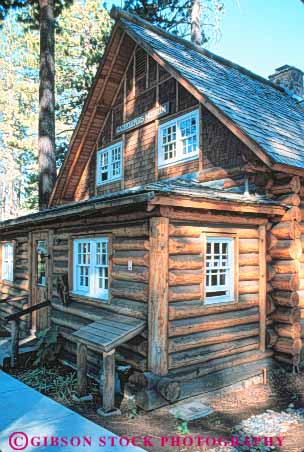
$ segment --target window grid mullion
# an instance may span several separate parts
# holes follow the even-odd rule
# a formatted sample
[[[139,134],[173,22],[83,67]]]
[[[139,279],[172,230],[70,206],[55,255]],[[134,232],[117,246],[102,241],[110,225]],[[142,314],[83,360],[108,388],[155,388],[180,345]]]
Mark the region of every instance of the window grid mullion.
[[[109,180],[111,180],[113,178],[112,157],[113,152],[114,148],[110,148],[108,151],[108,168]]]
[[[176,120],[176,158],[178,161],[181,157],[182,159],[182,148],[181,131],[180,127],[181,121]]]

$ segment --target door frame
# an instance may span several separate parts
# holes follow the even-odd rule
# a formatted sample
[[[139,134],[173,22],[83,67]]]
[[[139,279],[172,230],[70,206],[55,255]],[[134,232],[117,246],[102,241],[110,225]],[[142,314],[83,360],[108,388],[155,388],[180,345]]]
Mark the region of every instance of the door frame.
[[[44,229],[42,230],[30,232],[30,247],[30,282],[31,286],[29,302],[30,306],[35,306],[38,302],[38,291],[39,287],[37,283],[37,253],[36,248],[38,240],[45,240],[48,251],[48,255],[46,263],[46,270],[45,301],[50,300],[52,293],[52,282],[53,260],[52,258],[53,254],[53,230],[48,230]],[[31,331],[34,333],[40,330],[38,320],[40,315],[46,315],[47,318],[45,323],[48,327],[50,322],[49,315],[49,308],[48,307],[40,309],[42,311],[34,311],[31,315]]]

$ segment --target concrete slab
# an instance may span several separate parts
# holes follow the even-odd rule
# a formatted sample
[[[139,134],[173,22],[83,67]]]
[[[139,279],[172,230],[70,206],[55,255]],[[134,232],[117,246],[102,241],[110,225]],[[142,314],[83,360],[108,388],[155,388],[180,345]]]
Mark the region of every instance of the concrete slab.
[[[86,449],[90,452],[100,451],[119,452],[140,452],[144,450],[130,445],[119,444],[120,438],[109,430],[97,425],[78,414],[27,386],[0,370],[0,451],[9,452],[13,450],[38,451],[48,452],[56,450],[56,452],[64,451],[69,452],[74,451],[77,445],[79,450]],[[53,441],[59,441],[58,445]],[[15,432],[20,432],[14,435]]]
[[[213,412],[212,408],[204,404],[199,400],[195,400],[185,403],[180,403],[175,406],[169,410],[175,417],[185,421],[189,421],[202,418],[207,416]]]

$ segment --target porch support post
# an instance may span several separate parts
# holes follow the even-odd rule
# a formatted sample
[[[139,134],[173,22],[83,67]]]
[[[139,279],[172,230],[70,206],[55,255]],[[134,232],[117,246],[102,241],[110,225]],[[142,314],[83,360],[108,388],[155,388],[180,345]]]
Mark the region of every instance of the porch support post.
[[[77,346],[77,389],[78,397],[83,397],[87,395],[87,346],[81,343],[78,343]]]
[[[19,344],[19,328],[20,324],[19,319],[18,319],[11,321],[11,359],[10,363],[12,368],[16,367],[18,362]]]
[[[155,217],[150,220],[150,253],[149,286],[148,323],[149,344],[148,357],[148,369],[157,375],[166,375],[168,372],[168,245],[169,223],[168,218],[160,217]]]
[[[103,352],[103,389],[102,393],[103,401],[103,413],[109,413],[115,410],[115,348],[109,352]]]

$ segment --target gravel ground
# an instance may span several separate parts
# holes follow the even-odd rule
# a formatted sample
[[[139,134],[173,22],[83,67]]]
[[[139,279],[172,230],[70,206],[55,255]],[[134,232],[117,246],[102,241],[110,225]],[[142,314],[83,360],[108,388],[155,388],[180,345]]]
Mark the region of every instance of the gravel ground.
[[[239,429],[243,431],[248,435],[261,436],[282,436],[287,433],[291,424],[303,424],[304,429],[304,417],[302,409],[298,410],[300,411],[295,410],[292,412],[283,412],[285,411],[278,412],[271,410],[265,410],[267,411],[258,415],[254,415],[247,419],[242,421],[239,425]]]

